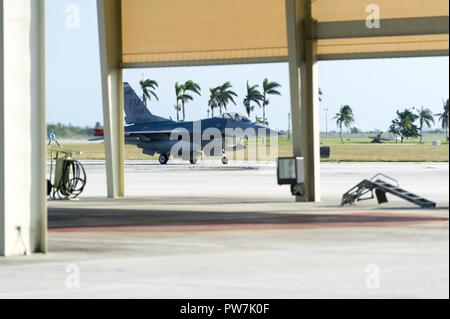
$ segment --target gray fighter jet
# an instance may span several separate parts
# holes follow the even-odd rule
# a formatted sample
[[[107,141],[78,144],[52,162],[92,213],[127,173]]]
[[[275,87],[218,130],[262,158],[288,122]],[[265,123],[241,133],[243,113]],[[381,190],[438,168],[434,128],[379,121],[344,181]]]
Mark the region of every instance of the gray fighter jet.
[[[377,132],[376,136],[370,136],[368,137],[372,140],[371,143],[374,144],[381,144],[385,142],[391,141],[390,139],[384,138],[383,137],[384,133],[382,132]]]
[[[198,159],[202,155],[208,156],[221,157],[224,165],[228,164],[228,158],[225,152],[240,150],[246,148],[242,143],[246,140],[261,138],[272,138],[278,136],[278,132],[253,122],[244,116],[238,114],[228,113],[219,118],[218,117],[190,122],[177,122],[161,117],[152,114],[128,83],[124,83],[125,127],[125,143],[134,145],[143,150],[143,153],[152,156],[159,154],[159,161],[161,165],[166,165],[171,157],[181,158],[185,160],[189,160],[191,164],[196,164]],[[98,137],[103,136],[103,131],[97,130],[94,134]]]

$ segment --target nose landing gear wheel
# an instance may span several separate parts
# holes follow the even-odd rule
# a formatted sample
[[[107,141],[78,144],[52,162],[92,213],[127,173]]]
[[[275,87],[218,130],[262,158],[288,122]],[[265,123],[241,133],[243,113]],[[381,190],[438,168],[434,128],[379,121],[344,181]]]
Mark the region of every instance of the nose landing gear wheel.
[[[168,155],[164,154],[161,154],[159,158],[159,163],[162,165],[166,165],[168,163],[169,159]]]
[[[224,156],[222,159],[222,164],[224,165],[228,165],[229,161],[228,157]]]

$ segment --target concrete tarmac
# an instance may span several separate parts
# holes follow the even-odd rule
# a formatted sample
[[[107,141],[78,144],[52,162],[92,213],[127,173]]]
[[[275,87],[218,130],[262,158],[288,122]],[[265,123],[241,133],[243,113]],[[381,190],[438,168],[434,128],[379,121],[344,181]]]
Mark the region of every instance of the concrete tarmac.
[[[153,162],[127,162],[127,200],[105,200],[105,170],[103,162],[87,162],[88,186],[84,195],[78,202],[49,202],[49,254],[0,259],[0,298],[317,298],[449,298],[448,184],[449,180],[448,164],[399,164],[381,163],[359,164],[324,164],[322,168],[323,204],[299,204],[293,202],[288,187],[276,185],[276,173],[274,163],[233,163],[226,167],[213,162],[204,162],[195,167],[178,162],[162,167]],[[380,207],[374,200],[343,208],[339,206],[341,194],[364,178],[369,178],[380,171],[399,180],[404,188],[438,202],[436,210],[423,210],[401,200],[390,198],[391,202]]]
[[[162,166],[154,161],[131,161],[126,163],[126,196],[161,197],[177,198],[181,197],[224,198],[240,198],[261,200],[292,201],[288,186],[277,186],[276,164],[272,162],[233,162],[225,167],[217,161],[204,161],[195,166],[187,165],[182,161],[175,161],[166,166]],[[449,168],[448,163],[323,163],[321,168],[322,176],[321,185],[323,201],[329,204],[339,204],[343,193],[364,179],[370,178],[378,173],[383,173],[398,180],[401,186],[448,207],[449,182]],[[106,181],[105,168],[103,162],[91,161],[86,163],[89,180],[84,197],[90,197],[106,196]]]

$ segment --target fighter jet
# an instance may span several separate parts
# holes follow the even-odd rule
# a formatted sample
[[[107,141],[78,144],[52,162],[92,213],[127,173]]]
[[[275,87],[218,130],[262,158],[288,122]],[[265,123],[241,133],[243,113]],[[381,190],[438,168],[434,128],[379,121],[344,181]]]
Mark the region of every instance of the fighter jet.
[[[246,117],[236,113],[227,113],[222,116],[190,122],[178,122],[152,114],[128,83],[124,83],[125,134],[125,142],[136,146],[142,150],[144,154],[151,156],[159,153],[159,161],[160,165],[166,165],[172,157],[181,158],[195,165],[201,155],[218,157],[222,156],[222,164],[227,165],[229,160],[225,152],[246,149],[242,142],[253,139],[278,137],[278,133],[270,128],[254,123]],[[103,131],[98,129],[94,134],[98,137],[103,136]]]
[[[371,143],[374,144],[381,144],[386,141],[392,141],[389,139],[383,138],[383,132],[377,132],[377,134],[376,136],[372,136],[368,137],[372,140]]]

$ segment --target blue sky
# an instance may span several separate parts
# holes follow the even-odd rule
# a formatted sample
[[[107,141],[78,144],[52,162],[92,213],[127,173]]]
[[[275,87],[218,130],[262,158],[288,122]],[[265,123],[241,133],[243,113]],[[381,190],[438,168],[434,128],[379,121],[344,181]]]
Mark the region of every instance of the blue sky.
[[[442,106],[442,99],[449,96],[449,57],[438,58],[365,60],[332,62],[319,62],[320,85],[325,94],[321,107],[321,127],[325,130],[325,108],[329,109],[330,119],[338,110],[341,105],[348,104],[354,109],[357,127],[365,130],[386,129],[398,108],[426,106],[438,113]],[[102,122],[96,6],[96,0],[47,0],[47,82],[48,122],[54,123],[59,122],[80,125],[94,125],[96,121]],[[173,106],[175,102],[174,83],[191,79],[199,83],[203,89],[204,94],[186,107],[188,120],[206,117],[209,88],[230,80],[239,96],[236,106],[229,107],[229,111],[244,112],[243,102],[247,79],[252,84],[261,84],[264,78],[279,82],[282,86],[282,97],[272,97],[268,112],[268,118],[273,128],[286,129],[290,106],[288,72],[288,64],[265,64],[199,67],[140,69],[125,70],[124,79],[137,89],[139,80],[143,77],[157,80],[160,85],[158,92],[161,101],[150,103],[149,108],[156,114],[175,118],[176,114]],[[69,14],[65,11],[71,3],[79,7],[79,25],[72,28],[66,25]],[[335,124],[329,119],[330,130],[335,128]]]

